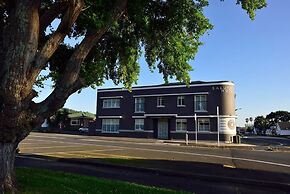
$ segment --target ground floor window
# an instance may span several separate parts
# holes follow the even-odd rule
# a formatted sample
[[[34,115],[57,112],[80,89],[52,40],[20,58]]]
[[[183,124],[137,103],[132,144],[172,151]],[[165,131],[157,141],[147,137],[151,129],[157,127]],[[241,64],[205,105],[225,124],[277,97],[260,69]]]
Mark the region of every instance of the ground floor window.
[[[72,126],[76,126],[80,125],[80,120],[78,119],[71,119],[70,125],[71,124]]]
[[[109,133],[115,133],[119,131],[119,119],[102,119],[102,132]]]
[[[210,131],[210,120],[208,119],[199,119],[198,122],[198,130],[201,131]]]
[[[135,130],[144,130],[144,119],[135,119]]]
[[[187,129],[187,120],[185,119],[176,119],[176,131],[186,131]]]

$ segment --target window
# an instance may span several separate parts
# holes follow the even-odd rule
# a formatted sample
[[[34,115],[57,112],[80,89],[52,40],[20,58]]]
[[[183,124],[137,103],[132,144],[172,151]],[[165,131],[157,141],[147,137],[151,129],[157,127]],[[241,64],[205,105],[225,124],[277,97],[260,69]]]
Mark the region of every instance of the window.
[[[195,111],[198,111],[203,112],[207,111],[207,95],[196,95],[195,98]]]
[[[187,129],[187,120],[185,119],[177,119],[176,122],[176,131],[186,131]]]
[[[198,130],[201,131],[210,131],[210,120],[208,119],[199,119],[198,122]]]
[[[117,133],[119,130],[119,119],[102,119],[102,132],[107,133]]]
[[[72,126],[76,126],[80,125],[80,120],[78,119],[71,119],[70,125],[71,124]]]
[[[164,107],[165,106],[164,103],[164,98],[162,97],[157,97],[157,107]]]
[[[185,97],[183,96],[178,96],[177,99],[177,106],[181,107],[185,106]]]
[[[120,99],[104,99],[103,102],[103,108],[120,108]]]
[[[144,107],[145,99],[143,98],[135,98],[135,112],[144,112]]]
[[[144,119],[135,119],[135,130],[144,130]]]

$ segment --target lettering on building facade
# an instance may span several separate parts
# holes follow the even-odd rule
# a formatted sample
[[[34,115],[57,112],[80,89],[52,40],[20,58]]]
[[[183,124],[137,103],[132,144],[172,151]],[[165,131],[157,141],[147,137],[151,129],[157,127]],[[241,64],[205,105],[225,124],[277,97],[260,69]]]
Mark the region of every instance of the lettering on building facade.
[[[212,90],[215,91],[219,91],[223,93],[232,93],[233,91],[233,87],[229,86],[212,86]]]

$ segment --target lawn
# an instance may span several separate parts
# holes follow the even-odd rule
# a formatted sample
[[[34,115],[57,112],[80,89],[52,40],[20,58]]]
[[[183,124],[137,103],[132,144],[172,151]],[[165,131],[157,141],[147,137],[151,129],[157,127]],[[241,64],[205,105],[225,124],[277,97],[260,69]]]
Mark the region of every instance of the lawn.
[[[149,194],[186,194],[182,192],[178,192],[161,188],[152,187],[140,185],[132,183],[105,179],[85,176],[81,176],[79,175],[52,171],[36,169],[28,168],[17,168],[16,173],[19,186],[20,193],[29,194],[70,194],[76,193],[79,194],[83,193],[90,194],[88,193],[95,194]]]

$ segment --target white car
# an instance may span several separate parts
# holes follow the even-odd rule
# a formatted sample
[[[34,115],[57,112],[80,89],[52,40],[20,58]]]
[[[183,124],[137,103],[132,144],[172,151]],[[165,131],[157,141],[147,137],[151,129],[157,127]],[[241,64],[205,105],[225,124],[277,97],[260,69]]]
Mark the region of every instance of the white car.
[[[82,127],[78,129],[80,130],[78,131],[84,132],[88,132],[88,128],[84,127]]]

